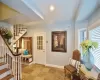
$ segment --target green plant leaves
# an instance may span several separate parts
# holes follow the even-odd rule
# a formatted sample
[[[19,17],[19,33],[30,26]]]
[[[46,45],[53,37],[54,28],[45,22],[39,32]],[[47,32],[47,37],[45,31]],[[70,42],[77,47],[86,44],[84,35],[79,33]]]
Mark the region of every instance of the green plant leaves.
[[[98,48],[98,43],[96,42],[92,42],[92,46],[95,48]]]
[[[94,49],[98,48],[98,43],[96,42],[94,42],[90,40],[86,40],[84,41],[80,44],[82,48],[83,54],[87,54],[87,51],[90,49],[96,48]]]
[[[12,34],[10,30],[8,30],[4,36],[6,39],[11,39],[12,38]]]

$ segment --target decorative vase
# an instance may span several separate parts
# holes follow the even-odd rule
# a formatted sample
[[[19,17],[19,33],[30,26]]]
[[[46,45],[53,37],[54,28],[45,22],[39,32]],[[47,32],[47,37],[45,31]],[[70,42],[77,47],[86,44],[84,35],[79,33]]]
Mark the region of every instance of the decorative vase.
[[[83,62],[85,66],[88,71],[91,71],[92,67],[93,69],[94,61],[94,57],[89,48],[87,52],[87,53],[83,55]]]

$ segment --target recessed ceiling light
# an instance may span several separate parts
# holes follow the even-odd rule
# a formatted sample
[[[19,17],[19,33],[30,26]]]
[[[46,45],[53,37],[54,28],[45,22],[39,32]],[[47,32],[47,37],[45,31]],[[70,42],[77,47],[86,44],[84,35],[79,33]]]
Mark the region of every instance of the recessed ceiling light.
[[[50,11],[54,11],[55,9],[56,8],[52,5],[50,5]]]

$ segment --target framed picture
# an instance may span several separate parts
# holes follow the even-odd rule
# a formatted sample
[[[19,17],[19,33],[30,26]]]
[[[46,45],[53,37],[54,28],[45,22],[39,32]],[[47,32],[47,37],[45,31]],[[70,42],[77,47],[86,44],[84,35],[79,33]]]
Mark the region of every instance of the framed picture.
[[[67,51],[66,48],[67,42],[66,44],[67,40],[66,38],[67,36],[67,32],[65,31],[56,31],[52,32],[52,51],[59,52],[66,52]]]

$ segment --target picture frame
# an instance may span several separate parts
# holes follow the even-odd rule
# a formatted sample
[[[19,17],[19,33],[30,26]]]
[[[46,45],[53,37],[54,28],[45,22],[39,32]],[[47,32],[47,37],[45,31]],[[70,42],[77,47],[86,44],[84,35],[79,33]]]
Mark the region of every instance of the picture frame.
[[[66,44],[67,40],[67,31],[53,31],[52,34],[52,51],[59,52],[67,52],[67,45],[66,47],[67,43]]]

